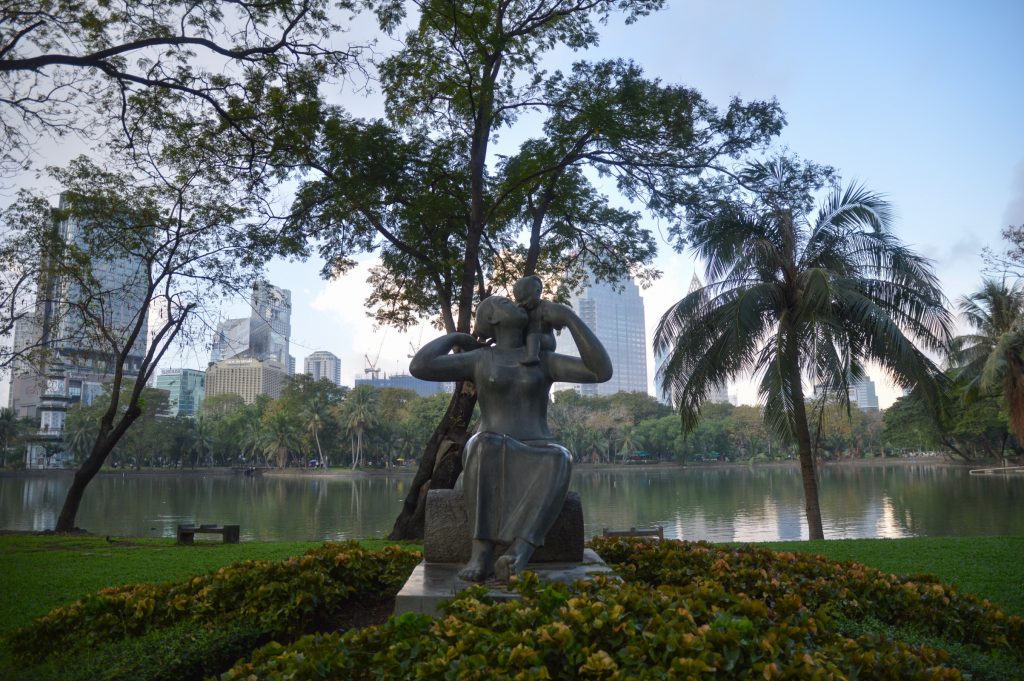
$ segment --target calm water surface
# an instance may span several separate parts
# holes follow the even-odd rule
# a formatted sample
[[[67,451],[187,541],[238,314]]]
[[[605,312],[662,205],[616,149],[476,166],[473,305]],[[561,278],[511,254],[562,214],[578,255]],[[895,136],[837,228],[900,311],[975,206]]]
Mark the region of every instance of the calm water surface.
[[[135,474],[99,475],[86,491],[77,524],[99,535],[172,537],[179,522],[240,524],[244,540],[309,540],[384,537],[389,532],[413,477],[411,471],[393,475],[266,477],[191,474],[180,476]],[[690,468],[658,467],[616,470],[577,469],[571,487],[582,496],[587,537],[607,527],[618,529],[662,525],[667,537],[714,541],[758,541],[806,538],[800,471],[794,466]],[[970,476],[966,468],[923,463],[832,465],[821,470],[820,495],[826,538],[974,535],[1024,535],[1024,475]],[[0,530],[52,529],[71,479],[68,473],[39,476],[0,476]]]

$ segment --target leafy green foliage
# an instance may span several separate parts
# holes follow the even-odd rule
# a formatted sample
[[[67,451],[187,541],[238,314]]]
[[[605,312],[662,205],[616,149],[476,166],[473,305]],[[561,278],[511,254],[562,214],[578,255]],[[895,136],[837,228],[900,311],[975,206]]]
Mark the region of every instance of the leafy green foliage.
[[[885,412],[883,438],[889,446],[903,450],[920,451],[927,449],[947,451],[964,460],[993,459],[1008,455],[1012,451],[1020,453],[1020,444],[1012,434],[1003,396],[997,391],[979,389],[966,380],[960,371],[953,369],[948,371],[947,389],[940,398],[940,410],[938,414],[927,408],[919,396],[915,394],[903,396]]]
[[[926,632],[983,647],[1004,647],[1021,650],[1024,643],[1024,619],[1007,615],[990,603],[940,583],[934,577],[920,574],[900,578],[854,562],[835,562],[818,556],[780,552],[748,546],[729,549],[702,543],[667,542],[649,543],[595,538],[593,547],[628,580],[639,580],[655,586],[728,585],[730,591],[754,596],[773,609],[797,606],[816,612],[824,608],[854,619],[872,617],[893,625],[916,625]]]
[[[648,542],[599,539],[594,546],[615,564],[624,581],[601,576],[569,586],[542,582],[529,573],[513,585],[521,599],[493,603],[480,586],[469,589],[444,606],[444,614],[436,619],[410,613],[359,631],[306,637],[289,646],[271,643],[221,677],[230,681],[254,678],[330,679],[437,678],[655,679],[672,678],[780,679],[784,678],[963,679],[953,661],[962,662],[964,671],[1011,670],[1020,662],[1024,621],[925,577],[898,578],[855,564],[757,549],[733,549],[678,542]],[[907,626],[919,627],[922,633],[902,639]],[[954,657],[942,647],[949,641],[956,641]],[[871,626],[899,618],[899,625]]]
[[[702,407],[714,387],[747,372],[760,377],[758,390],[766,426],[777,435],[797,441],[804,485],[810,539],[823,538],[809,423],[803,388],[804,375],[846,407],[850,382],[863,376],[866,361],[878,362],[899,385],[916,390],[933,410],[937,410],[942,382],[941,371],[918,346],[937,352],[949,341],[951,320],[931,264],[900,242],[891,232],[892,210],[881,196],[857,185],[832,189],[813,218],[810,214],[814,193],[831,179],[831,171],[783,156],[766,163],[750,163],[739,174],[739,188],[702,214],[695,212],[685,239],[706,263],[707,286],[696,288],[670,308],[659,321],[654,338],[655,351],[667,355],[659,376],[663,388],[679,407],[683,428],[688,432],[697,427]]]
[[[1005,404],[1011,427],[1018,441],[1024,441],[1024,283],[1009,284],[1005,281],[984,280],[980,290],[961,299],[958,306],[971,328],[970,332],[953,339],[949,356],[958,370],[957,377],[965,383],[965,397],[969,402],[979,394],[999,393]]]
[[[42,664],[19,669],[18,681],[135,681],[142,679],[149,681],[173,681],[200,680],[227,670],[240,659],[247,657],[252,650],[269,642],[272,638],[266,630],[244,622],[212,625],[182,622],[171,626],[150,630],[137,637],[101,642],[91,648],[52,656]]]
[[[53,611],[8,636],[11,653],[25,660],[40,660],[57,650],[66,650],[142,634],[154,628],[185,622],[204,623],[244,623],[277,636],[293,636],[300,632],[328,629],[341,615],[345,604],[354,599],[378,599],[396,593],[421,556],[394,546],[371,552],[354,542],[327,544],[283,561],[244,561],[180,583],[138,584],[110,588]]]
[[[75,132],[89,139],[101,136],[97,129],[101,124],[125,135],[126,146],[169,122],[171,110],[186,110],[191,117],[209,117],[251,140],[251,123],[271,100],[287,99],[304,82],[313,87],[326,76],[337,76],[352,66],[358,49],[336,50],[324,45],[324,36],[337,28],[327,14],[331,6],[354,11],[356,2],[276,0],[227,6],[219,2],[167,0],[161,3],[49,0],[37,4],[18,2],[5,4],[0,40],[0,173],[30,166],[33,150],[41,135],[59,137]]]

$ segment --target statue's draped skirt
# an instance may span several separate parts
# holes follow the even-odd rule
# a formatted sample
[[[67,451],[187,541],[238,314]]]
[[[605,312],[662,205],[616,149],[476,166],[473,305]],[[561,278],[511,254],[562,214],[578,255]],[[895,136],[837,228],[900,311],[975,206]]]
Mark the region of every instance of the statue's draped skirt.
[[[470,438],[464,449],[462,483],[468,519],[473,538],[508,545],[518,537],[540,547],[562,509],[571,477],[571,453],[558,444],[527,444],[503,434],[481,431]]]

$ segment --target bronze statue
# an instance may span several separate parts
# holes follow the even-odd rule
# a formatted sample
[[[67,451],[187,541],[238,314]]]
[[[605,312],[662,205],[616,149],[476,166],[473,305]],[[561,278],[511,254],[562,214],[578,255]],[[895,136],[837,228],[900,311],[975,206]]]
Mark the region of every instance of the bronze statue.
[[[496,575],[502,582],[522,571],[556,519],[562,507],[571,477],[571,453],[553,440],[546,421],[550,387],[555,382],[596,383],[611,379],[612,365],[603,345],[571,309],[558,303],[531,300],[531,312],[502,296],[492,296],[479,303],[474,334],[451,333],[425,344],[412,360],[409,371],[418,379],[440,381],[471,381],[476,385],[481,414],[480,430],[468,440],[463,453],[463,471],[460,481],[465,496],[468,519],[473,532],[471,559],[458,576],[467,581],[484,581]],[[544,325],[570,333],[580,352],[580,358],[554,353],[547,342],[541,344],[535,363],[527,343],[528,332],[535,333]],[[508,550],[495,561],[495,544],[508,545]]]

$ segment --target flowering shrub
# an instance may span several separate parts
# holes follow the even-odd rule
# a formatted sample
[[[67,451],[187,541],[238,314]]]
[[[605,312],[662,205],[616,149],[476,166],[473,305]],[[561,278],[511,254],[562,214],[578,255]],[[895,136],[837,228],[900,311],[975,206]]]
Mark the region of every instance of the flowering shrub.
[[[8,640],[10,650],[23,661],[41,660],[51,653],[141,634],[151,629],[186,621],[208,624],[245,623],[274,635],[292,638],[304,632],[329,628],[342,613],[343,607],[353,599],[377,600],[394,596],[422,555],[393,546],[375,552],[363,548],[356,542],[328,543],[285,561],[244,561],[182,582],[159,584],[139,584],[105,589],[67,606],[58,608],[11,634]]]
[[[529,572],[516,583],[521,600],[490,603],[483,588],[471,588],[446,605],[439,619],[408,613],[379,626],[337,634],[307,636],[288,646],[270,643],[220,677],[224,681],[267,679],[664,679],[892,679],[937,680],[966,678],[943,646],[904,640],[883,627],[851,626],[851,621],[892,622],[944,634],[947,640],[962,642],[987,655],[996,672],[974,678],[1010,679],[1024,664],[1020,618],[1006,616],[993,606],[926,577],[898,578],[852,563],[837,563],[816,557],[749,548],[716,547],[709,544],[595,539],[591,544],[616,568],[622,580],[600,577],[570,586],[542,583]]]
[[[771,608],[803,608],[813,611],[826,607],[848,619],[874,618],[887,624],[902,625],[913,624],[916,628],[951,639],[984,647],[1024,651],[1024,619],[1006,614],[988,602],[941,583],[929,575],[896,576],[853,562],[836,562],[814,555],[780,552],[749,546],[735,548],[719,547],[703,542],[650,542],[595,538],[591,544],[626,580],[639,580],[654,586],[673,585],[694,588],[704,585],[713,588],[721,587],[758,599]]]
[[[815,614],[801,607],[773,613],[761,601],[708,586],[693,590],[670,586],[657,588],[600,577],[573,585],[541,584],[534,575],[526,575],[517,584],[522,600],[489,604],[482,589],[471,589],[449,604],[439,619],[409,613],[379,626],[339,634],[307,636],[288,647],[272,642],[220,677],[224,681],[276,678],[299,679],[578,679],[728,678],[733,679],[961,679],[960,672],[949,667],[946,653],[867,635],[854,640],[839,635]]]

